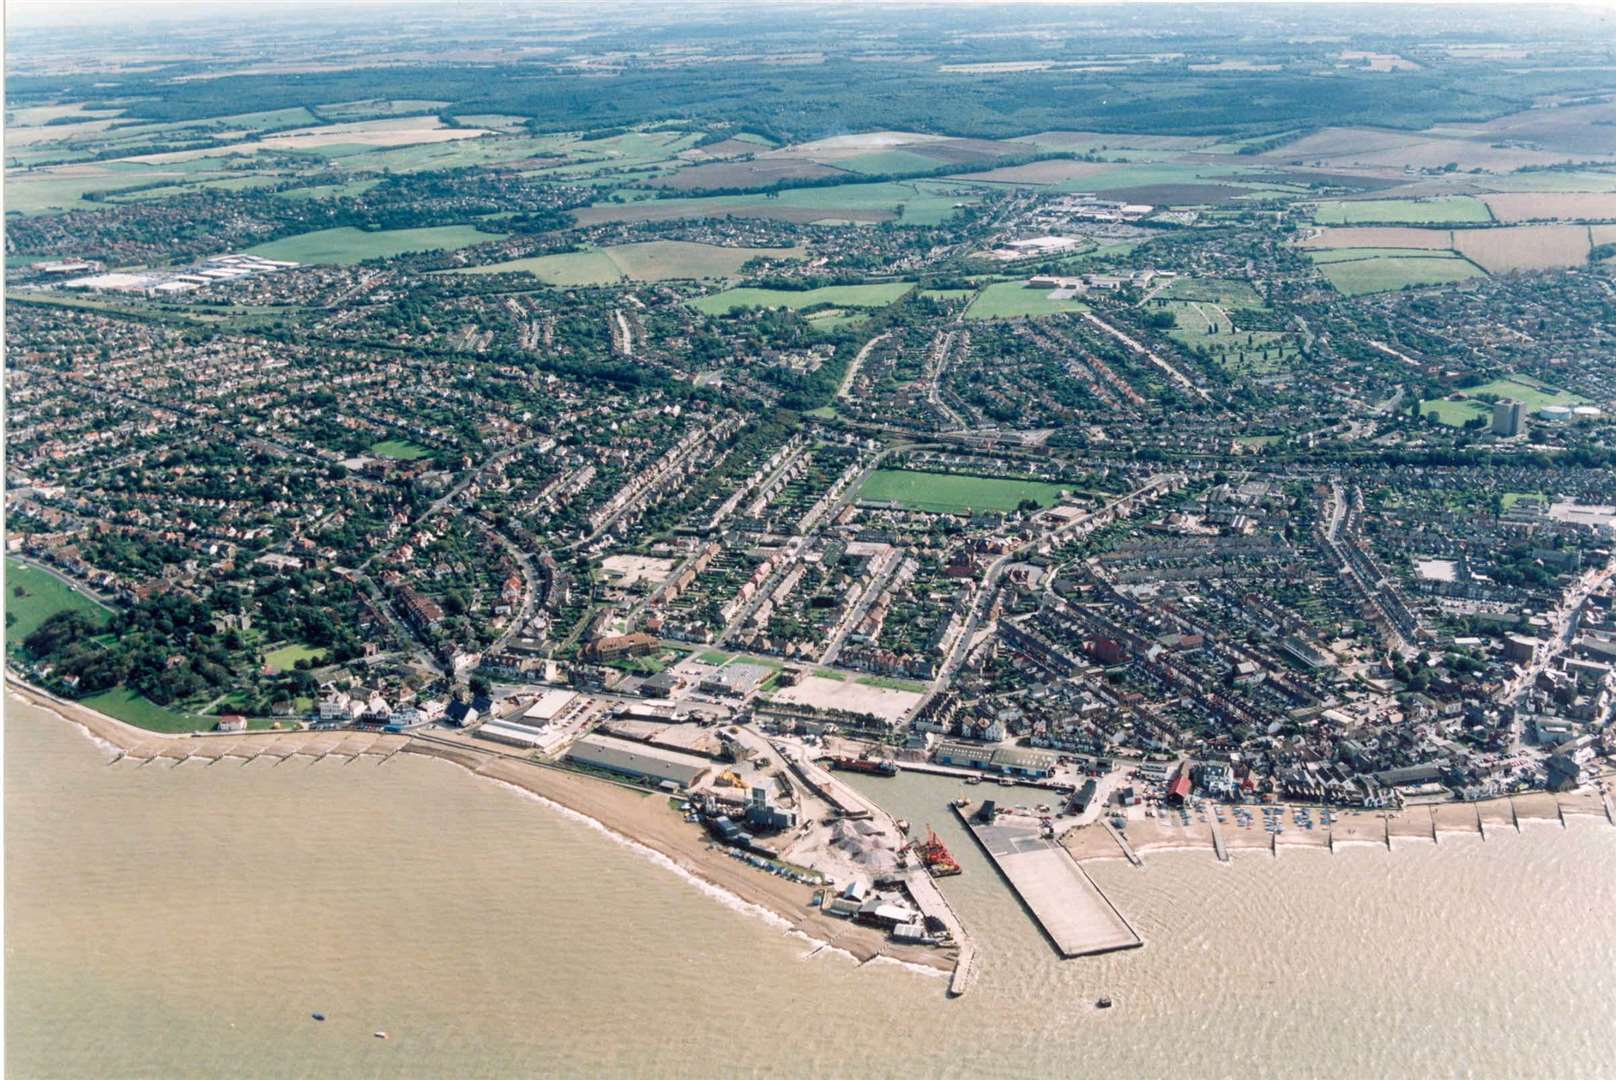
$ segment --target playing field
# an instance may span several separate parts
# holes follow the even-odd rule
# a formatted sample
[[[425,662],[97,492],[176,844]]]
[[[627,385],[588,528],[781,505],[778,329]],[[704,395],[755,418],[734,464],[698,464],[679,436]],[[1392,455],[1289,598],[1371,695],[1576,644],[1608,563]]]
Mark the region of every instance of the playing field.
[[[1049,299],[1049,290],[1028,288],[1022,281],[994,283],[981,290],[964,313],[964,318],[975,319],[1037,317],[1084,311],[1087,306],[1075,299]]]
[[[1549,406],[1573,406],[1587,403],[1587,399],[1567,391],[1561,390],[1525,376],[1516,375],[1495,380],[1467,389],[1465,394],[1475,396],[1489,396],[1522,402],[1528,409],[1533,411]]]
[[[106,622],[109,612],[60,579],[41,569],[7,558],[5,562],[5,611],[7,615],[6,642],[8,647],[16,646],[51,616],[63,610],[81,610],[99,622]]]
[[[1445,196],[1425,199],[1380,199],[1321,202],[1316,208],[1315,221],[1328,225],[1383,224],[1411,224],[1483,223],[1492,220],[1487,205],[1476,199],[1465,196]]]
[[[859,501],[878,503],[893,503],[905,508],[940,513],[959,513],[1015,510],[1023,500],[1032,499],[1043,508],[1053,504],[1063,489],[1061,485],[1043,482],[902,470],[878,470],[870,475],[858,493]]]
[[[1482,271],[1465,259],[1433,253],[1419,256],[1383,256],[1325,263],[1319,267],[1321,272],[1339,292],[1351,296],[1396,290],[1408,287],[1447,284],[1483,275]]]
[[[691,306],[707,314],[725,314],[743,307],[782,307],[797,310],[828,303],[839,307],[882,307],[899,299],[913,288],[913,282],[888,283],[826,287],[802,291],[759,288],[737,288],[691,300]]]
[[[393,439],[381,441],[371,444],[369,451],[379,457],[401,460],[416,460],[432,456],[432,450],[409,441]]]
[[[351,265],[370,259],[398,256],[405,253],[440,250],[452,250],[500,239],[506,234],[480,231],[468,225],[369,231],[348,227],[315,231],[257,245],[248,249],[248,253],[266,258],[307,263]]]
[[[1468,399],[1460,400],[1437,399],[1420,401],[1420,415],[1426,417],[1434,415],[1437,421],[1448,426],[1459,427],[1476,417],[1487,418],[1491,416],[1491,408],[1484,403]]]
[[[732,276],[753,258],[788,259],[801,258],[801,249],[730,247],[680,241],[655,241],[582,251],[540,256],[460,269],[455,273],[482,274],[525,272],[548,284],[561,286],[617,283],[624,280],[649,281]]]

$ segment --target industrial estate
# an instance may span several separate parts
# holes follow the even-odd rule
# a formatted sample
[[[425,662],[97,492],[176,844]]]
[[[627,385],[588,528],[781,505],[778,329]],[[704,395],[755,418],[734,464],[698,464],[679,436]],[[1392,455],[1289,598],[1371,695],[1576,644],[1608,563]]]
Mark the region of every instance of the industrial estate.
[[[431,754],[569,806],[839,949],[940,969],[967,993],[979,953],[947,896],[968,836],[1063,958],[1147,944],[1084,864],[1193,847],[1214,858],[1515,828],[1522,818],[1616,817],[1608,787],[1616,738],[1616,86],[1608,50],[1552,18],[1520,28],[1507,58],[1422,18],[1366,49],[1346,23],[1308,37],[1279,19],[1231,39],[1199,8],[1159,38],[1122,23],[1045,40],[1053,15],[1015,9],[990,33],[970,15],[923,34],[893,12],[851,16],[810,49],[788,34],[737,46],[665,26],[473,22],[439,59],[431,21],[399,27],[359,58],[313,61],[297,29],[248,44],[219,29],[206,59],[172,60],[166,41],[79,66],[13,38],[6,109],[6,632],[8,692],[72,717],[118,748],[118,762]],[[882,804],[882,786],[910,772],[939,778],[932,820],[902,820]]]

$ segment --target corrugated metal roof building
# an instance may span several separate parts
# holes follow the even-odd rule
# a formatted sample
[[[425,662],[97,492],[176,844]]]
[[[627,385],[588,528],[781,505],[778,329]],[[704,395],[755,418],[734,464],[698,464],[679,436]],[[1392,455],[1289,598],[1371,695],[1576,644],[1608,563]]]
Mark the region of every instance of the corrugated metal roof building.
[[[647,778],[659,781],[670,780],[685,787],[691,786],[712,767],[709,761],[695,756],[592,733],[580,739],[566,752],[568,758],[581,764],[639,778]]]

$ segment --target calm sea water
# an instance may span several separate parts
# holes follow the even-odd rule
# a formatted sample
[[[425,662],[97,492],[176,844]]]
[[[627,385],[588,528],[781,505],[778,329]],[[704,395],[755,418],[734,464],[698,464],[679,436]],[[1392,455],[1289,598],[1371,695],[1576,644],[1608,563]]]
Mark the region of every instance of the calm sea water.
[[[681,1075],[687,1076],[1616,1077],[1616,830],[1599,818],[1400,848],[1248,855],[1227,867],[1202,854],[1157,855],[1143,871],[1122,863],[1094,864],[1094,876],[1147,940],[1145,949],[1091,960],[1060,961],[945,808],[953,782],[919,777],[861,781],[901,815],[938,828],[966,869],[944,887],[986,954],[976,986],[964,1000],[946,1000],[944,980],[883,963],[862,966],[744,913],[594,827],[439,761],[401,755],[387,762],[107,766],[108,754],[71,725],[13,702],[6,719],[6,1073],[14,1077]],[[1109,1012],[1092,1008],[1101,993],[1117,1001]]]

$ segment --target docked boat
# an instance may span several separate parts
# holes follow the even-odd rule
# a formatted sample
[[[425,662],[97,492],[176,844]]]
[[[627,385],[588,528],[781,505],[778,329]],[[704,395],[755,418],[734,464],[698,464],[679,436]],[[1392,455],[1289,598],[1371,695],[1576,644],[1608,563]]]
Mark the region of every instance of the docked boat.
[[[952,876],[961,873],[961,868],[943,843],[928,826],[926,840],[915,845],[914,849],[929,873],[934,877]]]
[[[894,778],[899,772],[896,763],[890,760],[879,760],[866,758],[832,757],[829,762],[832,769]]]

